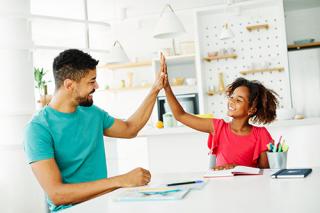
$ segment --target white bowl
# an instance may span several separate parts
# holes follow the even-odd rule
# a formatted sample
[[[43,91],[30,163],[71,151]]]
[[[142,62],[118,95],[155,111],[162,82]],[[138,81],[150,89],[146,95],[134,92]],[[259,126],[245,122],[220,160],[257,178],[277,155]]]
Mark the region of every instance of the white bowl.
[[[293,108],[284,108],[282,109],[278,109],[277,112],[277,119],[280,120],[287,120],[294,119],[295,113],[296,115],[296,110]]]

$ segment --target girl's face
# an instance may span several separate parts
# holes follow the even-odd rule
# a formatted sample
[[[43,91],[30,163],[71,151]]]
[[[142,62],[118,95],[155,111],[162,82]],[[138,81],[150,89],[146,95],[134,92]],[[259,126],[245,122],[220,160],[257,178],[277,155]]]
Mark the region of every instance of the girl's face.
[[[228,116],[235,118],[244,118],[249,117],[250,113],[249,112],[249,90],[248,88],[244,86],[240,86],[239,88],[238,86],[228,98]]]

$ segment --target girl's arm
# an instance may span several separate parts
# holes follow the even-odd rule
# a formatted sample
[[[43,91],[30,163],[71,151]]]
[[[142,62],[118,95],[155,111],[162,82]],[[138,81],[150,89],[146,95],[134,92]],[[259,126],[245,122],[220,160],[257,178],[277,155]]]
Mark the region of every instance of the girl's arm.
[[[199,131],[210,133],[214,131],[213,125],[212,123],[212,119],[202,118],[200,118],[191,114],[185,112],[178,101],[177,100],[173,93],[169,84],[168,82],[167,85],[165,89],[166,96],[172,112],[175,118],[175,119],[189,127]]]
[[[214,128],[212,124],[212,119],[200,118],[196,116],[186,113],[177,100],[172,91],[168,80],[167,67],[166,60],[165,62],[165,58],[161,53],[161,68],[160,72],[162,72],[165,74],[164,83],[164,88],[167,98],[169,104],[172,112],[176,120],[177,120],[191,128],[195,129],[199,131],[210,133],[214,132]]]
[[[259,157],[258,160],[258,167],[262,169],[265,169],[270,168],[269,165],[269,164],[266,152],[262,152]]]

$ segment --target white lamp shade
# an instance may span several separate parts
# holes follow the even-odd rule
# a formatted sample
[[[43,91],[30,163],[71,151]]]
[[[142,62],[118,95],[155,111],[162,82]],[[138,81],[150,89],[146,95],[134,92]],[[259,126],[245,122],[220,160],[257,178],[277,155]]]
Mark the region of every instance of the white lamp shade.
[[[129,62],[129,59],[127,55],[121,45],[117,40],[112,47],[111,47],[109,56],[107,62],[108,64],[119,63],[124,63]]]
[[[177,16],[174,12],[170,5],[166,5],[167,8],[168,6],[170,10],[161,14],[159,21],[156,26],[153,37],[155,38],[162,39],[169,38],[173,38],[185,32],[185,30],[181,22]]]
[[[229,39],[234,37],[234,34],[228,26],[226,23],[223,27],[223,28],[220,35],[220,39],[223,40]]]

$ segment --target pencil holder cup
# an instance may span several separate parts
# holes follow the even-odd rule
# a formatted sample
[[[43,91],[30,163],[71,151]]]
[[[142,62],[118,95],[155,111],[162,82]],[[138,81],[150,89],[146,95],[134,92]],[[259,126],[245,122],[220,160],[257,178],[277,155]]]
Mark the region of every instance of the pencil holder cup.
[[[267,152],[267,155],[269,163],[270,169],[285,169],[287,166],[287,152]]]

